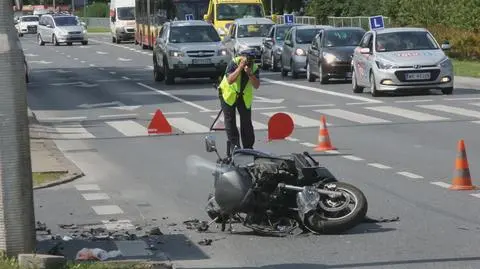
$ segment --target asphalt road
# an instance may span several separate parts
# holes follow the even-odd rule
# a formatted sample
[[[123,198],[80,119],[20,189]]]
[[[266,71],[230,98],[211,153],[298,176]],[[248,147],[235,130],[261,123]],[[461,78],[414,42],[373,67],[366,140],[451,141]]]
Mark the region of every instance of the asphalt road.
[[[278,73],[262,72],[262,85],[255,102],[254,115],[256,134],[256,148],[280,154],[310,150],[315,146],[321,114],[327,117],[331,139],[338,152],[317,155],[317,159],[342,180],[353,183],[364,191],[369,202],[369,217],[400,217],[399,222],[360,225],[345,235],[270,238],[254,236],[248,233],[232,234],[219,232],[201,234],[185,229],[182,222],[190,218],[207,219],[203,209],[212,184],[211,172],[203,170],[191,172],[185,164],[189,156],[198,156],[214,162],[215,156],[205,152],[203,138],[218,110],[218,100],[209,80],[179,80],[172,86],[153,82],[151,52],[130,44],[111,44],[109,36],[95,35],[88,46],[37,46],[32,38],[21,38],[32,69],[31,82],[28,88],[28,103],[40,122],[49,126],[59,148],[83,170],[86,176],[76,182],[35,193],[37,218],[52,227],[60,223],[100,223],[108,219],[124,220],[123,226],[159,224],[165,235],[165,243],[157,247],[182,268],[478,268],[480,264],[479,248],[480,222],[480,191],[448,191],[453,174],[457,140],[465,139],[473,181],[478,184],[480,141],[478,137],[480,110],[480,87],[477,81],[461,80],[452,96],[444,96],[437,92],[373,98],[368,93],[353,94],[347,81],[322,85],[301,79],[282,78]],[[267,143],[265,130],[269,115],[281,111],[289,113],[295,121],[295,131],[289,140]],[[161,109],[174,129],[175,136],[148,136],[146,127],[156,109]],[[219,239],[210,246],[200,246],[197,242],[204,238]],[[216,132],[217,142],[223,153],[224,132]]]

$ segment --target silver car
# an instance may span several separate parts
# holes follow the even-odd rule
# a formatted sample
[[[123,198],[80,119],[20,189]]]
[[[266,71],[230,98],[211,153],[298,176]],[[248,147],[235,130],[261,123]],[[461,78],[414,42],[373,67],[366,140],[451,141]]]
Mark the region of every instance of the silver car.
[[[273,72],[279,71],[280,67],[280,60],[283,48],[284,39],[287,32],[293,27],[300,24],[276,24],[271,28],[269,33],[267,37],[263,39],[262,51],[261,66],[266,70],[269,66]]]
[[[42,46],[46,43],[52,43],[56,46],[60,45],[61,43],[65,43],[70,46],[75,42],[79,42],[83,45],[88,45],[88,38],[86,29],[80,23],[76,16],[63,14],[48,14],[42,16],[40,18],[37,36],[37,41],[40,46]]]
[[[212,25],[204,21],[198,20],[191,20],[187,21],[174,21],[163,24],[156,41],[153,51],[153,55],[154,77],[155,81],[165,81],[166,85],[175,83],[175,77],[192,78],[200,78],[207,77],[213,79],[218,79],[224,72],[231,57],[228,53],[226,48],[222,45],[220,37],[218,33]]]
[[[352,61],[352,88],[355,93],[361,93],[365,87],[369,86],[372,96],[378,96],[380,92],[393,91],[440,89],[443,94],[452,94],[453,90],[454,76],[452,62],[445,54],[443,50],[449,50],[451,45],[446,42],[440,46],[433,36],[428,30],[421,28],[388,28],[381,30],[366,32],[359,46],[355,49]]]
[[[317,33],[323,29],[331,27],[332,26],[316,25],[304,25],[291,28],[287,33],[285,37],[281,59],[281,72],[282,76],[287,76],[290,71],[293,78],[298,78],[300,73],[306,73],[307,55],[307,50]]]
[[[242,18],[240,19],[236,19],[229,29],[228,34],[224,37],[223,42],[229,51],[229,54],[233,56],[237,56],[239,52],[244,50],[253,49],[257,51],[257,55],[254,62],[261,64],[261,48],[263,40],[268,34],[271,27],[275,24],[272,20],[265,18]]]

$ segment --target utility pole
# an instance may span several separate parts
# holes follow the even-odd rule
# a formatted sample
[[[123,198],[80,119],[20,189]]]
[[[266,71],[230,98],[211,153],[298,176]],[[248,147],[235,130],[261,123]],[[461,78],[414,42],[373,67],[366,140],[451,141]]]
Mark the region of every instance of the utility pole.
[[[273,9],[274,0],[271,0],[270,3],[270,10],[271,14],[269,15],[273,16],[274,8]]]
[[[56,11],[56,2],[57,1],[53,0],[53,4],[52,2],[53,6],[54,12]]]
[[[24,56],[19,39],[14,28],[12,0],[0,0],[0,126],[0,250],[5,251],[8,256],[15,256],[21,253],[34,253],[36,238],[33,198],[29,129],[27,113],[26,82],[25,75]],[[17,0],[16,5],[21,10],[21,0]]]
[[[75,0],[73,0],[71,1],[72,5],[72,15],[76,14],[75,13]]]

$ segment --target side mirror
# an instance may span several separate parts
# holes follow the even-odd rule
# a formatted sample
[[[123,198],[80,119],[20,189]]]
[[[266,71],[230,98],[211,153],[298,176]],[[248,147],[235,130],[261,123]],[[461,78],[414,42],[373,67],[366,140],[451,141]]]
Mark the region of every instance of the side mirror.
[[[445,40],[441,46],[442,50],[450,50],[451,48],[451,46],[448,40]]]
[[[269,37],[268,37],[264,39],[264,42],[265,44],[273,42],[273,39]]]
[[[46,27],[51,28],[53,28],[52,25],[48,24],[47,23]]]
[[[216,148],[215,138],[212,136],[207,136],[205,137],[205,141],[206,151],[209,152],[216,152],[217,149]]]
[[[370,54],[371,53],[369,48],[361,48],[360,51],[361,54]]]
[[[116,18],[115,17],[111,17],[111,22],[115,22],[116,20]]]

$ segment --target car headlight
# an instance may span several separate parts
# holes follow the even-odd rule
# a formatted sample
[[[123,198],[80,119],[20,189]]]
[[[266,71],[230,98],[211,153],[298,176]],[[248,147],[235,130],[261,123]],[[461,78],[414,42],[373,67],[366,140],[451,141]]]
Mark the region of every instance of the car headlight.
[[[330,53],[323,53],[323,57],[328,64],[330,64],[336,61],[337,61],[337,57],[334,55]]]
[[[304,50],[300,48],[297,48],[295,51],[295,55],[300,56],[305,56],[306,54]]]
[[[452,68],[452,64],[451,60],[447,57],[446,58],[442,60],[439,64],[440,67],[443,68]]]
[[[184,55],[184,53],[180,51],[175,50],[171,50],[170,52],[169,50],[169,55],[173,57],[183,57]]]
[[[376,61],[377,67],[380,69],[386,69],[384,70],[389,69],[397,68],[399,67],[395,65],[390,63],[386,63],[378,61]]]
[[[218,52],[218,56],[226,56],[227,54],[227,50],[225,49],[220,49]]]
[[[87,34],[87,30],[85,29],[83,29],[82,33],[85,34]]]

